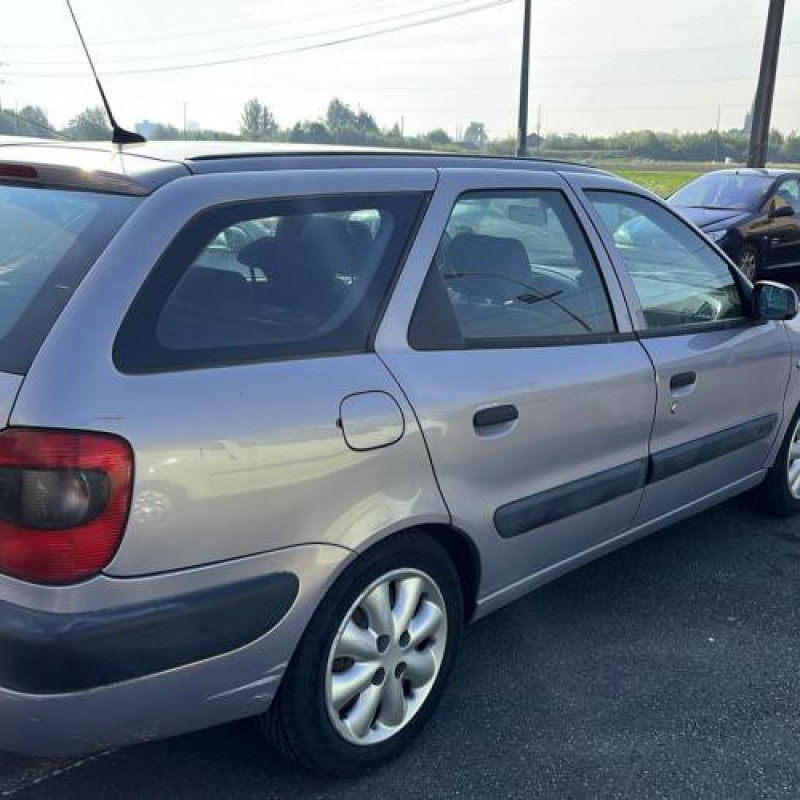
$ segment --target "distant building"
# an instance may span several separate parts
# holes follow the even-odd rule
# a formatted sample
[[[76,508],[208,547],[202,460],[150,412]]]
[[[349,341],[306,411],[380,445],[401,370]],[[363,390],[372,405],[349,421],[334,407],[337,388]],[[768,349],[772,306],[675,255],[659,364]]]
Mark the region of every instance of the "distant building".
[[[538,149],[544,142],[544,138],[536,133],[530,133],[526,138],[526,145],[528,150]]]
[[[153,138],[154,130],[157,124],[148,120],[144,120],[139,122],[135,123],[135,131],[141,135],[148,139]]]
[[[743,132],[749,135],[752,131],[752,125],[753,113],[752,108],[746,112],[744,119]]]

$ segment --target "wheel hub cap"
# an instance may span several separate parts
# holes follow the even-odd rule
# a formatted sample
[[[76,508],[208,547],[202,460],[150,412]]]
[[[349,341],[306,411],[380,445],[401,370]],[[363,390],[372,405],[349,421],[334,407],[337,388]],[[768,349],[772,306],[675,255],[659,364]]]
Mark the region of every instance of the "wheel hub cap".
[[[798,422],[793,433],[787,456],[787,473],[788,485],[790,492],[794,498],[800,499],[800,422]]]
[[[408,569],[394,571],[373,582],[359,597],[349,611],[335,637],[329,654],[326,672],[325,699],[328,715],[338,733],[349,742],[360,745],[370,745],[386,740],[404,728],[423,704],[433,688],[441,666],[447,639],[447,620],[444,599],[435,582],[422,571]]]
[[[740,268],[745,275],[749,278],[753,277],[755,273],[756,262],[755,255],[751,252],[747,251],[742,256],[740,260]]]

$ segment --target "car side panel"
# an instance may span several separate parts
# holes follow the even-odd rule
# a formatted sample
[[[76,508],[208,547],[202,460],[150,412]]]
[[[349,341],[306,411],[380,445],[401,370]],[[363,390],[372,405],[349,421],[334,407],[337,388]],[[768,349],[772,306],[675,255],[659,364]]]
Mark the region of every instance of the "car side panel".
[[[800,214],[796,214],[792,217],[777,218],[770,221],[768,240],[770,266],[780,269],[796,268],[800,266]]]
[[[650,337],[643,341],[658,369],[658,395],[656,419],[651,440],[651,451],[654,459],[652,482],[646,489],[637,521],[645,521],[665,514],[679,506],[763,470],[780,425],[791,360],[790,344],[782,323],[768,323],[679,336]],[[697,373],[696,385],[685,395],[670,389],[670,376],[688,371]]]
[[[630,324],[621,291],[602,251],[597,254],[620,325],[622,335],[606,343],[478,350],[419,351],[408,344],[408,328],[416,300],[457,197],[464,191],[492,188],[522,189],[540,186],[568,190],[557,176],[540,177],[503,171],[444,170],[431,206],[411,252],[376,341],[376,348],[408,396],[423,429],[440,485],[456,526],[473,537],[483,561],[479,597],[496,592],[620,533],[632,523],[642,494],[634,468],[642,465],[642,486],[655,399],[655,381],[651,364],[640,344],[625,333]],[[510,403],[518,407],[519,418],[508,428],[481,435],[473,426],[473,415],[481,409]],[[532,529],[500,532],[496,511],[518,501],[532,501],[537,517]],[[585,479],[593,494],[607,486],[614,490],[619,467],[632,467],[623,477],[624,491],[610,491],[612,497],[589,508],[581,503]],[[574,504],[569,514],[548,522],[555,505]]]
[[[780,426],[791,363],[791,348],[783,323],[744,320],[707,328],[648,330],[633,282],[590,201],[584,197],[584,203],[615,262],[636,329],[641,331],[641,342],[654,364],[658,398],[650,443],[651,469],[636,524],[659,519],[704,497],[762,475]],[[607,177],[574,175],[572,181],[576,190],[622,189]],[[658,200],[651,194],[631,184],[630,193]],[[686,385],[671,383],[680,376],[692,376]]]
[[[800,317],[795,319],[782,323],[791,351],[791,358],[787,386],[783,402],[783,409],[782,418],[766,460],[765,467],[769,467],[773,464],[795,414],[800,406]]]
[[[62,413],[58,414],[37,394],[22,397],[13,421],[18,424],[107,430],[130,441],[135,454],[135,481],[131,513],[121,548],[107,570],[111,575],[138,575],[229,559],[304,542],[319,541],[355,548],[378,531],[388,531],[395,525],[448,520],[413,413],[381,362],[372,354],[140,376],[107,375],[102,388],[75,381],[62,394]],[[407,424],[401,439],[390,446],[359,452],[349,447],[337,422],[341,402],[347,395],[376,390],[393,396]]]
[[[470,532],[478,542],[483,556],[482,592],[493,592],[530,574],[590,548],[628,528],[638,508],[647,464],[647,438],[650,432],[655,391],[652,370],[637,341],[569,347],[508,351],[427,352],[409,353],[382,351],[385,359],[411,399],[430,448],[437,475],[456,526]],[[481,436],[473,427],[473,417],[478,409],[511,402],[519,409],[519,417],[510,431]],[[500,511],[533,500],[535,518],[515,529],[512,515],[507,532]],[[611,498],[573,512],[572,506],[609,487]],[[619,492],[613,489],[616,478],[626,483]],[[620,467],[630,468],[630,474],[617,475]]]
[[[316,193],[370,192],[390,185],[395,191],[433,189],[436,174],[428,170],[359,170],[356,175],[337,173],[191,177],[168,185],[149,198],[114,240],[54,327],[28,375],[11,420],[16,425],[98,430],[118,434],[132,443],[135,456],[135,480],[132,510],[123,542],[107,573],[115,575],[140,575],[231,559],[301,543],[322,541],[354,549],[403,525],[449,521],[414,414],[384,364],[372,353],[298,359],[215,368],[132,375],[121,374],[112,363],[111,352],[116,332],[140,284],[178,229],[201,208],[234,200]],[[396,402],[383,405],[394,444],[378,449],[350,448],[338,421],[343,399],[364,392],[381,392]],[[383,420],[369,415],[350,422],[380,430]]]

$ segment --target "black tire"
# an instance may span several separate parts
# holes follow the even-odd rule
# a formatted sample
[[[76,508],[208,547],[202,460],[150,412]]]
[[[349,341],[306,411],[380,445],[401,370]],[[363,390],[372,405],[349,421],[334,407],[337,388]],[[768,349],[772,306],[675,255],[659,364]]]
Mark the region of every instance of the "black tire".
[[[740,252],[738,262],[739,269],[751,282],[755,282],[758,278],[761,261],[758,249],[754,245],[745,244]]]
[[[764,482],[754,490],[753,496],[759,509],[774,516],[787,517],[800,513],[800,500],[792,494],[789,487],[788,470],[788,460],[789,450],[793,441],[800,416],[800,408],[797,409],[790,423],[773,465],[768,471]]]
[[[256,720],[260,729],[278,752],[301,767],[322,775],[343,776],[356,774],[393,758],[419,733],[438,705],[452,669],[463,624],[464,605],[458,573],[445,549],[430,537],[420,532],[410,531],[393,537],[368,551],[345,570],[323,599],[302,637],[270,709]],[[340,626],[363,591],[382,576],[397,569],[419,569],[434,580],[442,595],[447,611],[446,645],[439,670],[429,694],[414,716],[392,737],[376,744],[362,745],[349,742],[336,730],[328,715],[325,700],[325,683],[329,652]]]

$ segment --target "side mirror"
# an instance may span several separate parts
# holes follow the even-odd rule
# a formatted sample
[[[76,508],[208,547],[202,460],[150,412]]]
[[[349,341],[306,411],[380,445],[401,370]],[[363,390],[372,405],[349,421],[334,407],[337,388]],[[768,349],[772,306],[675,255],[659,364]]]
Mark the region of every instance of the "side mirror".
[[[770,281],[758,281],[753,288],[753,306],[756,318],[760,320],[791,320],[798,314],[798,298],[794,289],[779,283]]]
[[[771,208],[768,215],[770,219],[793,217],[795,214],[793,207],[789,205],[785,205]]]

